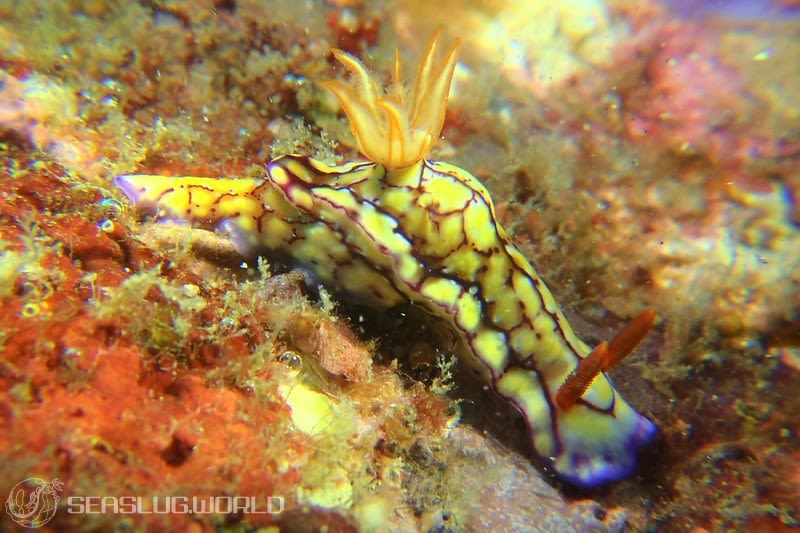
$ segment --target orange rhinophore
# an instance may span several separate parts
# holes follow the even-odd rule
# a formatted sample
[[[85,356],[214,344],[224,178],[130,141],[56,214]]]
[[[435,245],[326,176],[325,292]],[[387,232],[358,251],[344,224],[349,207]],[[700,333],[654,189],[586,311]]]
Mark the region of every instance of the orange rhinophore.
[[[608,371],[634,350],[639,343],[645,338],[652,327],[656,318],[656,314],[654,310],[648,309],[635,318],[628,326],[617,334],[609,343],[606,363],[603,367],[603,371]]]
[[[608,357],[608,343],[603,341],[586,357],[581,360],[576,367],[569,375],[558,391],[556,397],[556,401],[559,408],[566,410],[570,409],[583,394],[592,382],[603,369]]]
[[[567,410],[571,408],[584,393],[598,375],[602,372],[608,371],[634,350],[639,343],[643,340],[653,326],[656,316],[654,310],[647,310],[634,319],[628,326],[617,334],[610,343],[602,342],[586,357],[582,359],[558,390],[556,397],[556,402],[561,409]]]

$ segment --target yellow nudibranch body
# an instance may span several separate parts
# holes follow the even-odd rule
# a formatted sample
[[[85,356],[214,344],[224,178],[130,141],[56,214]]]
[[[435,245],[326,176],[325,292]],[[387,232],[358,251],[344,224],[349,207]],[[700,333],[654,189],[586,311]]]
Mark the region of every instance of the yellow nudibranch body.
[[[402,89],[397,61],[394,86],[384,95],[358,60],[338,50],[335,57],[355,76],[352,88],[339,81],[324,82],[341,103],[367,161],[332,165],[304,156],[282,156],[268,163],[264,179],[226,179],[140,175],[119,176],[115,181],[133,202],[169,217],[225,227],[242,253],[264,248],[285,253],[336,289],[357,295],[385,308],[408,301],[445,320],[457,334],[472,365],[482,370],[495,392],[516,406],[526,420],[535,450],[561,477],[586,488],[626,477],[635,469],[637,451],[655,435],[655,425],[632,409],[602,373],[644,337],[655,316],[649,313],[632,333],[623,334],[594,351],[576,336],[547,287],[498,222],[490,195],[472,174],[452,165],[423,159],[440,134],[458,45],[450,47],[441,63],[435,64],[438,35],[424,54],[410,95]]]

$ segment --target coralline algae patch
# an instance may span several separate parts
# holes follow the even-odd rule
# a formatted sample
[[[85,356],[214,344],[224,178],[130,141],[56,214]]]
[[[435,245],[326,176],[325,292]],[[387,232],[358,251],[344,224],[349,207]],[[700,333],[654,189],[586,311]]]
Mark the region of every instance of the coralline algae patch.
[[[155,258],[126,237],[118,240],[100,229],[100,221],[107,215],[100,192],[93,188],[82,190],[56,164],[35,161],[4,144],[4,168],[19,168],[2,176],[3,268],[4,293],[2,323],[3,434],[0,445],[5,493],[15,481],[33,475],[62,478],[70,495],[167,494],[189,486],[197,495],[220,494],[220,488],[197,481],[209,478],[202,472],[216,472],[228,456],[238,457],[223,477],[228,487],[248,492],[277,491],[299,478],[296,469],[280,474],[266,462],[257,428],[277,429],[289,414],[281,403],[256,402],[229,390],[208,388],[203,368],[176,374],[168,366],[173,363],[146,353],[123,334],[130,321],[157,323],[162,317],[137,315],[149,301],[156,310],[161,293],[137,294],[137,306],[130,301],[114,318],[99,319],[88,304],[104,298],[100,295],[120,285],[134,265],[156,269]],[[13,254],[28,254],[25,263],[9,273]],[[285,446],[301,453],[305,445],[286,439]],[[255,422],[243,423],[239,411],[248,412]],[[65,526],[73,519],[67,515],[59,518]],[[187,461],[197,466],[180,470]],[[82,209],[80,218],[70,213]],[[110,520],[95,516],[87,520]]]
[[[100,222],[107,214],[100,192],[92,187],[82,190],[56,164],[34,161],[4,144],[4,169],[19,168],[3,175],[3,294],[3,417],[5,429],[2,437],[3,479],[9,481],[35,473],[46,477],[61,476],[71,494],[109,494],[121,492],[153,493],[191,486],[196,493],[215,494],[218,490],[196,483],[204,469],[214,471],[232,455],[238,459],[224,478],[241,491],[254,492],[252,485],[257,479],[258,492],[279,490],[299,477],[295,468],[279,475],[264,456],[264,440],[256,438],[260,431],[272,432],[288,424],[289,411],[279,402],[257,401],[228,390],[208,388],[205,368],[181,371],[177,361],[148,354],[124,335],[131,322],[150,323],[150,327],[138,326],[155,346],[171,346],[176,353],[181,340],[154,333],[162,320],[177,321],[179,308],[159,311],[172,304],[153,281],[150,289],[120,304],[114,317],[100,318],[90,303],[103,301],[107,291],[118,291],[134,267],[159,269],[153,256],[125,236],[118,240],[102,230]],[[300,454],[307,446],[284,435],[283,446]],[[162,287],[189,287],[191,280],[183,279],[169,284],[164,278]],[[174,469],[194,456],[198,469]],[[252,418],[252,422],[241,422],[240,408]],[[69,212],[80,206],[80,218]],[[22,253],[24,262],[13,260]],[[139,315],[150,309],[156,314]]]

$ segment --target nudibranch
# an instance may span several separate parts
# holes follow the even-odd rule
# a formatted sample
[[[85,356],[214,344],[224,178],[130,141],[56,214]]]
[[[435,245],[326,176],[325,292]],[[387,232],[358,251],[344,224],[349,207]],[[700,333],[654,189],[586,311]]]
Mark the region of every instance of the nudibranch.
[[[457,41],[441,55],[438,34],[422,56],[413,85],[407,89],[402,83],[399,53],[395,57],[394,82],[383,92],[359,59],[336,49],[332,53],[351,75],[352,85],[339,81],[322,82],[340,103],[366,160],[333,165],[305,156],[287,155],[268,162],[264,178],[243,179],[130,175],[116,177],[116,183],[134,203],[164,216],[225,228],[242,254],[264,248],[287,255],[332,287],[386,307],[409,301],[447,322],[463,344],[464,359],[482,372],[496,393],[517,407],[526,421],[534,449],[561,478],[586,488],[625,478],[634,470],[639,449],[656,434],[656,425],[636,412],[612,386],[605,372],[636,347],[652,326],[655,314],[646,311],[615,338],[593,350],[576,335],[545,284],[497,220],[494,205],[485,187],[467,171],[447,163],[425,160],[425,156],[441,133],[459,46]]]

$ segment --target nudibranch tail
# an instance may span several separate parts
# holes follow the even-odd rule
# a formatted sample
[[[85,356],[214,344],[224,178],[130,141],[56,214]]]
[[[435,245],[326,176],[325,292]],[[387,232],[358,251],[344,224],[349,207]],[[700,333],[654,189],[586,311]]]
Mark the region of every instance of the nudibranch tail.
[[[421,160],[439,137],[443,126],[451,82],[457,59],[459,45],[457,40],[451,45],[440,62],[435,62],[440,32],[434,37],[424,53],[410,95],[402,85],[399,61],[395,60],[394,83],[386,95],[381,91],[365,66],[356,58],[340,50],[333,50],[333,55],[353,76],[352,87],[338,80],[327,80],[320,83],[337,98],[348,118],[361,152],[369,159],[389,169],[398,169],[408,167]]]

